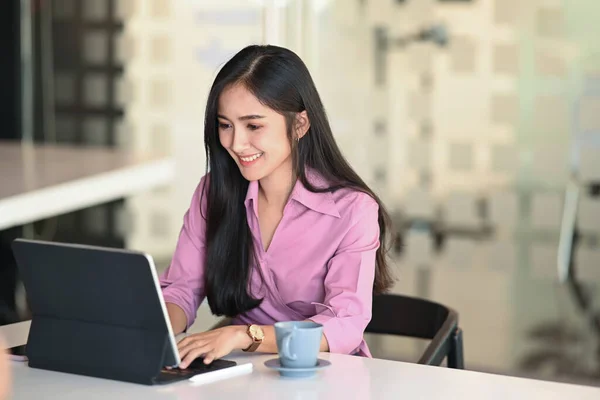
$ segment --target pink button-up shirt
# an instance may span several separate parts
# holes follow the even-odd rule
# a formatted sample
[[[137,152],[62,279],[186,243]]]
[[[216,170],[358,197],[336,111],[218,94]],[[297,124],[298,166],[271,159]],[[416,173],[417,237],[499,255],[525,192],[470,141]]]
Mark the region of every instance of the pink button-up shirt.
[[[283,211],[283,216],[267,251],[263,249],[257,210],[258,182],[252,181],[249,186],[245,202],[248,223],[256,246],[257,259],[251,274],[250,294],[263,300],[259,306],[233,319],[236,324],[253,323],[263,325],[271,325],[278,321],[309,320],[322,324],[331,352],[371,356],[363,337],[364,331],[371,318],[371,313],[376,251],[379,245],[378,204],[367,194],[343,188],[333,193],[312,193],[298,180]],[[206,196],[201,196],[206,177],[204,177],[194,192],[190,208],[185,215],[183,226],[171,264],[160,279],[165,301],[179,305],[186,313],[188,327],[194,322],[198,307],[205,298],[204,279],[205,262]],[[314,172],[307,176],[314,185],[323,187],[324,181]]]

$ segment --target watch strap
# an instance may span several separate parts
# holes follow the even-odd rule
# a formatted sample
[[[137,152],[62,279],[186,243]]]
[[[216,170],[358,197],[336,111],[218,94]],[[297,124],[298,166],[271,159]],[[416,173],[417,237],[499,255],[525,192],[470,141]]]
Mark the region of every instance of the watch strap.
[[[253,343],[247,348],[242,351],[246,352],[255,352],[262,342],[263,341],[253,341]]]

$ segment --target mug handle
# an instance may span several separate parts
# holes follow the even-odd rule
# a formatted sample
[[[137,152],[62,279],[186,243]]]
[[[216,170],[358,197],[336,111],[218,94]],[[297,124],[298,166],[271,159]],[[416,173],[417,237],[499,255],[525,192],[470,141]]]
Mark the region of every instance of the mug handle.
[[[290,345],[290,343],[294,333],[294,330],[284,336],[282,343],[282,354],[283,358],[293,361],[297,360],[297,354],[291,354]]]

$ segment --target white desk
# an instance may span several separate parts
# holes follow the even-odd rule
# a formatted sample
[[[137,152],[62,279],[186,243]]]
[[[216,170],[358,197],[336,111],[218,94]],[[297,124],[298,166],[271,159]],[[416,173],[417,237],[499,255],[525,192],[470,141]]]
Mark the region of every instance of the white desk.
[[[196,387],[191,382],[181,382],[165,386],[152,387],[28,368],[25,363],[13,362],[14,399],[83,399],[87,400],[102,399],[212,399],[223,398],[236,400],[250,398],[265,400],[272,399],[450,399],[532,400],[536,399],[555,400],[600,400],[600,388],[596,388],[517,378],[404,363],[332,354],[322,354],[323,358],[329,359],[333,365],[313,378],[294,380],[280,378],[278,374],[263,366],[263,362],[274,356],[237,354],[228,358],[241,362],[253,362],[255,371],[251,374]],[[11,346],[23,344],[27,338],[29,323],[25,322],[0,328],[0,332]]]
[[[10,141],[0,141],[0,230],[28,223],[121,198],[168,183],[174,177],[175,163],[173,159],[165,157],[158,158],[144,157],[115,149],[44,145],[22,145],[18,142]]]

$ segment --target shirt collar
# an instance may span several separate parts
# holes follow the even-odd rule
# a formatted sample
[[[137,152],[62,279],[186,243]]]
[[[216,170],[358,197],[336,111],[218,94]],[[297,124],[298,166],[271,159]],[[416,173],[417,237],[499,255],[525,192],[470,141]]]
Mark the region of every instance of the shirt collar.
[[[289,199],[300,203],[311,210],[338,218],[341,217],[332,193],[330,192],[315,193],[310,191],[304,186],[300,180],[297,179]],[[252,206],[257,216],[257,211],[258,181],[250,181],[245,200],[246,207],[252,199]],[[323,188],[328,187],[328,183],[322,178],[318,172],[306,169],[307,180],[314,186],[318,188]]]

